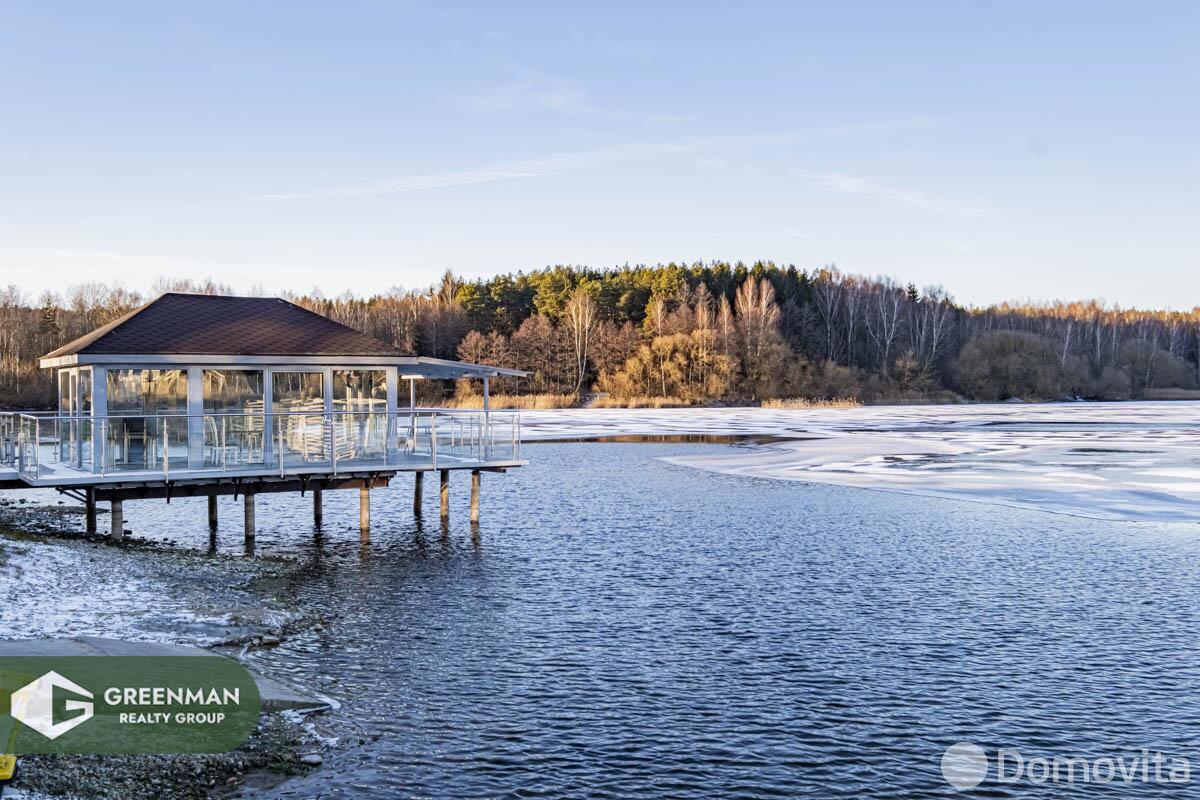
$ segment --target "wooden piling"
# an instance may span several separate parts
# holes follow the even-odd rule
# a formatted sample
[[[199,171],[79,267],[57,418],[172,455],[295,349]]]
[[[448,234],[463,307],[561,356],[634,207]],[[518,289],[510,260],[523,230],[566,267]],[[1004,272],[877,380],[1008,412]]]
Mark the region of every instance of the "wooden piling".
[[[87,488],[85,492],[86,530],[87,533],[97,533],[97,526],[96,494],[94,488]]]
[[[370,490],[366,485],[360,488],[360,530],[364,535],[370,530]]]
[[[313,491],[313,516],[314,526],[318,528],[322,527],[323,517],[322,492],[319,488]]]
[[[124,534],[123,511],[123,503],[120,499],[111,501],[111,506],[110,521],[111,525],[110,532],[110,541],[118,544],[122,542]]]
[[[440,515],[442,519],[448,519],[450,498],[449,489],[449,482],[450,470],[444,469],[440,471]]]
[[[423,495],[423,481],[424,473],[419,471],[414,473],[415,477],[414,489],[413,508],[414,513],[419,517],[422,511]]]
[[[481,480],[481,474],[479,470],[472,470],[471,475],[470,516],[470,522],[475,523],[479,523],[480,488]]]
[[[247,493],[243,495],[244,510],[244,535],[247,545],[252,545],[255,538],[255,495],[252,493]]]
[[[215,532],[218,527],[218,515],[217,498],[215,494],[210,494],[207,498],[208,524],[210,532]]]

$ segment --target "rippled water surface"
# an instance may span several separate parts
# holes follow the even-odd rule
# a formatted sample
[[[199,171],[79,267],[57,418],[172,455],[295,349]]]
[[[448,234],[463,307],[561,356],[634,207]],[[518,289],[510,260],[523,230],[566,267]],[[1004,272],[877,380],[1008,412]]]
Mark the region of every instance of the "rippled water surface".
[[[1145,746],[1199,760],[1197,532],[1190,526],[1108,524],[997,507],[709,474],[664,464],[654,457],[704,449],[677,445],[579,444],[530,447],[531,466],[506,476],[484,476],[484,523],[474,538],[459,502],[447,536],[429,513],[424,528],[413,524],[407,481],[377,497],[372,542],[365,548],[356,540],[353,493],[328,499],[330,526],[318,545],[281,519],[259,538],[268,550],[292,551],[305,566],[279,590],[292,603],[329,609],[332,624],[256,656],[264,668],[312,687],[343,704],[322,726],[340,739],[324,769],[280,791],[293,797],[337,789],[356,796],[912,796],[949,792],[938,767],[943,749],[959,740],[1016,748],[1026,755],[1132,753]],[[306,508],[281,497],[275,505],[301,515]],[[995,786],[1000,793],[1022,794],[1027,785]]]
[[[322,769],[273,790],[276,796],[431,797],[909,797],[952,795],[938,768],[945,747],[959,741],[1019,749],[1023,755],[1128,755],[1145,747],[1192,759],[1200,781],[1200,641],[1198,527],[1187,525],[1108,523],[1007,508],[836,487],[725,476],[662,463],[657,456],[710,452],[724,445],[594,444],[530,445],[531,466],[504,476],[483,476],[483,523],[475,534],[466,522],[466,475],[455,475],[453,521],[443,532],[429,485],[424,524],[412,520],[410,477],[375,493],[371,542],[358,541],[356,492],[327,493],[325,532],[314,538],[307,505],[294,496],[260,498],[259,555],[295,558],[299,568],[266,589],[299,611],[325,611],[328,623],[251,657],[261,669],[328,696],[342,707],[318,720],[319,731],[336,738]],[[1073,791],[1022,784],[983,786],[989,796],[1066,796]],[[1162,795],[1163,786],[1076,787],[1103,796]],[[233,506],[226,505],[222,549],[239,544]],[[202,530],[202,503],[188,511],[188,530]]]

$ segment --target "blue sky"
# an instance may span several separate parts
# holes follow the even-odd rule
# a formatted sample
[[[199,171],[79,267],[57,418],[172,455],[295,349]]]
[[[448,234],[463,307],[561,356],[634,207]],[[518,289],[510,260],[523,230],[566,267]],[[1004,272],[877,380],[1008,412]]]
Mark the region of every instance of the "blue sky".
[[[90,280],[121,280],[128,288],[145,289],[160,275],[216,279],[244,289],[372,292],[427,285],[447,268],[471,277],[560,263],[602,266],[635,262],[768,259],[946,286],[961,302],[1097,297],[1124,305],[1190,308],[1200,304],[1200,50],[1194,45],[1200,6],[1183,3],[682,3],[160,2],[54,3],[0,1],[0,279],[33,293]]]

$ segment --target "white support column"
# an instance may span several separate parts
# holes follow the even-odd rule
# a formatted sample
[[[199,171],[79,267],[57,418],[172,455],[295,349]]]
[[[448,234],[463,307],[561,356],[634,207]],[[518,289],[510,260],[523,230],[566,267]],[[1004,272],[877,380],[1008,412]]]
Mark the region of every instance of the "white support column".
[[[189,416],[187,423],[187,450],[189,467],[196,469],[203,467],[204,461],[203,378],[203,367],[193,366],[188,368],[187,399],[187,412]]]
[[[386,375],[386,407],[389,412],[396,412],[398,408],[399,398],[399,370],[394,367],[387,367],[385,371]]]
[[[328,454],[329,462],[336,475],[337,469],[337,454],[338,425],[333,413],[333,367],[325,367],[322,372],[324,422],[332,433],[329,443],[330,450]],[[354,431],[356,428],[352,421],[345,430]],[[356,434],[350,433],[351,438]]]
[[[490,379],[487,375],[482,378],[483,384],[483,422],[481,434],[480,453],[480,457],[485,460],[490,457]]]
[[[326,414],[331,414],[333,411],[333,367],[327,367],[323,369],[323,406]]]
[[[271,368],[263,367],[264,419],[263,453],[264,467],[273,463],[274,454],[275,428],[272,415],[273,409],[273,374]]]
[[[92,417],[94,422],[92,432],[92,466],[95,471],[102,472],[105,466],[101,459],[107,457],[108,449],[103,439],[108,436],[107,411],[107,371],[105,367],[92,366]]]
[[[400,436],[402,431],[401,424],[397,410],[398,404],[399,380],[398,369],[394,367],[387,367],[385,371],[386,379],[386,429],[387,433],[386,444],[386,456],[388,463],[393,463],[396,458]]]
[[[408,378],[409,386],[409,398],[410,402],[409,409],[409,438],[412,448],[415,453],[416,441],[416,418],[415,414],[416,404],[416,378]]]

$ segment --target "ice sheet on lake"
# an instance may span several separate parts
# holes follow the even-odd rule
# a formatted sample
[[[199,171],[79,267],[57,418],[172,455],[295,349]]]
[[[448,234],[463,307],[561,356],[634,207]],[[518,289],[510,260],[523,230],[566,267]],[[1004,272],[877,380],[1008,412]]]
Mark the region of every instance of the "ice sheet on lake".
[[[640,435],[738,435],[779,437],[779,441],[720,450],[715,453],[664,458],[668,462],[727,474],[822,483],[992,503],[1103,519],[1200,522],[1200,402],[1154,403],[1147,402],[923,406],[880,406],[843,409],[777,410],[751,408],[632,410],[608,409],[529,412],[522,413],[523,437],[528,441]]]

